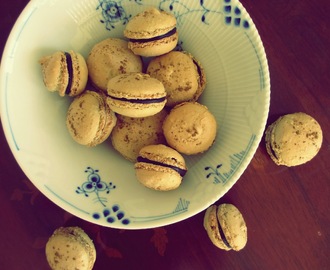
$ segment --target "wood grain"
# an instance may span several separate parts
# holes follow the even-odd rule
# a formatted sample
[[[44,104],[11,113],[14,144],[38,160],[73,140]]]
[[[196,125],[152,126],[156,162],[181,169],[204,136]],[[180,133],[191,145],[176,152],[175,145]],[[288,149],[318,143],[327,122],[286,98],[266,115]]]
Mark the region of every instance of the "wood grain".
[[[237,183],[218,203],[233,203],[240,209],[245,218],[248,229],[248,244],[241,252],[227,252],[217,249],[209,240],[202,224],[204,212],[182,222],[156,229],[132,231],[110,229],[91,224],[75,217],[56,206],[35,189],[18,166],[7,144],[2,129],[0,133],[0,203],[1,207],[0,230],[0,269],[48,269],[44,253],[44,245],[51,233],[59,226],[77,225],[83,228],[93,238],[97,251],[97,260],[94,269],[171,269],[175,270],[198,269],[330,269],[330,161],[329,126],[330,114],[330,6],[328,0],[311,1],[301,0],[281,0],[273,1],[251,0],[241,0],[243,4],[256,24],[267,53],[271,79],[271,104],[267,125],[281,115],[299,111],[305,112],[317,119],[323,129],[324,139],[322,147],[318,155],[309,163],[291,168],[275,165],[267,155],[263,139],[252,161]],[[0,5],[1,53],[12,27],[20,12],[29,1],[25,0],[4,0]]]

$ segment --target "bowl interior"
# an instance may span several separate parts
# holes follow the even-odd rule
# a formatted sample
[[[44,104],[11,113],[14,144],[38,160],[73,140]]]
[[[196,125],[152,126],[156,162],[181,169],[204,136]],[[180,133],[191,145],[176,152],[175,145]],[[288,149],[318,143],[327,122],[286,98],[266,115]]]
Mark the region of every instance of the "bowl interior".
[[[268,115],[270,92],[269,72],[265,52],[254,23],[240,2],[234,0],[186,1],[111,1],[107,0],[91,1],[47,1],[42,0],[30,2],[15,24],[4,51],[1,68],[1,112],[3,127],[10,147],[20,166],[36,187],[52,201],[69,212],[81,218],[100,225],[116,228],[138,229],[155,227],[177,222],[195,215],[223,196],[237,181],[250,162],[260,142]],[[216,141],[210,150],[202,154],[186,157],[188,172],[181,186],[176,190],[168,192],[152,191],[142,186],[135,178],[133,164],[120,156],[112,147],[109,141],[91,149],[74,143],[65,126],[66,113],[71,100],[67,97],[61,98],[55,93],[50,93],[45,89],[38,59],[57,50],[76,50],[86,57],[94,44],[108,37],[123,37],[123,31],[129,19],[149,6],[154,6],[172,13],[176,16],[179,35],[178,49],[189,51],[203,64],[207,78],[207,87],[199,102],[207,106],[217,119],[218,128]]]

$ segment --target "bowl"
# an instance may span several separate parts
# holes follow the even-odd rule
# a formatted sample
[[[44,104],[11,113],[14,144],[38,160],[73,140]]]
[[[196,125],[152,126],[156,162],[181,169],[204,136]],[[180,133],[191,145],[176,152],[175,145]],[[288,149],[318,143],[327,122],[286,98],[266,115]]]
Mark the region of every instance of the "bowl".
[[[80,218],[102,226],[125,229],[142,229],[163,226],[181,221],[201,212],[224,195],[238,180],[250,162],[262,138],[269,110],[270,94],[270,82],[267,60],[263,45],[255,25],[247,12],[240,2],[235,0],[168,1],[126,0],[117,1],[105,0],[57,0],[36,0],[29,3],[19,17],[12,30],[3,53],[0,77],[1,97],[1,119],[6,138],[11,150],[19,165],[30,180],[46,197],[65,210]],[[59,50],[67,51],[71,49],[80,52],[85,58],[95,43],[109,37],[123,38],[123,30],[131,17],[151,6],[165,10],[175,15],[179,34],[178,48],[190,52],[203,64],[207,78],[207,86],[199,102],[207,106],[217,119],[218,129],[215,143],[208,151],[202,154],[186,157],[188,172],[180,188],[167,192],[153,191],[141,185],[136,179],[133,165],[114,150],[108,141],[92,149],[79,145],[72,140],[65,126],[66,113],[71,101],[70,97],[62,97],[45,89],[38,59]]]

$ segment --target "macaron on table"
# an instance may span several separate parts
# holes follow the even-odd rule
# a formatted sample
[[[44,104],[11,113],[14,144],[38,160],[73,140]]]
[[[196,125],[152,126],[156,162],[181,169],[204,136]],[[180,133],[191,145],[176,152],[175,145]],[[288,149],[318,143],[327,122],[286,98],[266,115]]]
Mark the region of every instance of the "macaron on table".
[[[4,0],[0,9],[2,56],[0,68],[0,115],[2,124],[0,166],[0,202],[2,215],[0,226],[0,269],[43,269],[73,267],[85,269],[326,269],[329,264],[329,191],[328,187],[329,97],[326,87],[330,83],[327,75],[330,40],[327,31],[325,2],[290,1],[210,0],[196,1],[174,0],[64,0],[50,0],[12,1]],[[139,13],[151,20],[165,12],[175,17],[175,27],[164,19],[148,24],[150,36],[125,36],[126,29],[143,31],[134,18]],[[158,33],[161,23],[169,26]]]

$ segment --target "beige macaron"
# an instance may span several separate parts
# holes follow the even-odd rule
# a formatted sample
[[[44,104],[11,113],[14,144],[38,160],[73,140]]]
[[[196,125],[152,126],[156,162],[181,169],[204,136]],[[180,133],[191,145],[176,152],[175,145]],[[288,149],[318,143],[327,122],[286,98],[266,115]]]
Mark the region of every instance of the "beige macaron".
[[[184,176],[187,172],[187,168],[183,156],[175,150],[165,145],[160,144],[156,145],[149,145],[144,147],[140,150],[139,155],[135,164],[135,170],[137,178],[143,185],[151,189],[162,191],[167,191],[177,189],[180,185]]]
[[[217,207],[216,205],[212,205],[206,210],[204,218],[204,227],[210,239],[214,245],[221,249],[227,250],[233,250],[238,251],[244,248],[247,242],[247,227],[244,219],[242,215],[238,209],[234,205],[230,204],[222,204]]]
[[[163,125],[163,131],[168,145],[175,149],[182,154],[191,155],[201,153],[207,150],[211,147],[215,140],[217,132],[217,123],[213,114],[209,111],[207,107],[197,102],[186,102],[178,105],[173,108],[165,119]]]
[[[323,137],[322,130],[319,124],[314,118],[307,114],[302,112],[298,112],[296,113],[288,114],[280,117],[267,128],[265,133],[266,149],[273,161],[278,165],[295,166],[303,164],[309,161],[315,157],[321,148]]]
[[[122,115],[130,117],[145,117],[153,115],[161,111],[164,107],[166,103],[166,92],[163,84],[157,79],[150,77],[150,75],[142,73],[131,73],[129,74],[125,74],[119,75],[109,80],[108,84],[107,93],[108,96],[107,101],[111,109],[115,112]]]
[[[143,63],[141,57],[136,55],[128,48],[128,44],[125,40],[117,38],[108,38],[94,45],[89,54],[87,60],[87,64],[89,72],[89,76],[92,82],[97,88],[101,90],[106,91],[108,82],[110,79],[118,75],[133,72],[142,72]]]
[[[163,122],[167,114],[165,109],[160,112],[154,115],[147,117],[135,118],[117,115],[117,123],[112,132],[111,133],[111,141],[114,148],[124,157],[132,162],[136,162],[140,149],[145,146],[155,144],[163,144],[166,142],[163,134],[162,127]]]
[[[180,103],[188,101],[197,101],[204,90],[206,85],[206,78],[204,70],[199,61],[189,53],[178,51],[172,51],[168,53],[154,58],[150,62],[147,68],[147,72],[150,76],[158,79],[163,83],[167,93],[167,101],[166,106],[172,107]]]
[[[52,92],[57,92],[61,96],[76,96],[84,91],[87,83],[88,77],[88,71],[85,59],[82,55],[72,50],[68,52],[58,51],[50,55],[45,56],[40,59],[39,62],[41,66],[43,78],[44,83],[47,89]]]
[[[96,258],[96,251],[93,242],[90,238],[81,228],[77,227],[61,227],[56,229],[46,244],[45,251],[47,260],[51,269],[54,270],[74,269],[85,270],[90,270],[93,268]]]
[[[176,47],[178,40],[178,33],[176,27],[176,20],[175,16],[168,12],[159,10],[153,7],[151,7],[136,15],[128,22],[124,31],[124,36],[129,39],[128,46],[134,53],[145,57],[149,57],[161,55],[171,51]]]
[[[87,90],[84,93],[74,99],[70,105],[67,113],[66,126],[72,138],[78,143],[90,147],[95,146],[105,141],[109,137],[112,130],[116,124],[117,118],[114,112],[109,107],[106,102],[106,98],[105,94]]]

